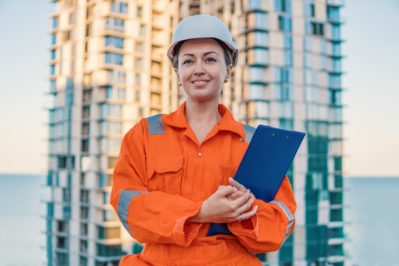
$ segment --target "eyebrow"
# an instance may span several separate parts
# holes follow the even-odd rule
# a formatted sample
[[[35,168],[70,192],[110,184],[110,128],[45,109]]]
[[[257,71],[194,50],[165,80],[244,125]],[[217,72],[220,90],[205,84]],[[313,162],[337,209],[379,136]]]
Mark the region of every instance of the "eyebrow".
[[[212,53],[216,53],[214,54],[219,55],[216,51],[210,51],[206,52],[202,55],[205,56],[206,56]],[[187,54],[183,54],[182,57],[187,56],[194,56],[194,54],[186,53]]]

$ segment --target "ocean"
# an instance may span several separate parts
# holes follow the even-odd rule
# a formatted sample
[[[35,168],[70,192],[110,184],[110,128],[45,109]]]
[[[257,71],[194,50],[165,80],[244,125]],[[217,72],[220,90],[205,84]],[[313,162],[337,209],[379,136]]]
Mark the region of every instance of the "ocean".
[[[399,228],[398,224],[399,218],[397,203],[399,203],[399,178],[345,178],[347,191],[344,200],[346,205],[345,214],[345,219],[348,223],[345,229],[348,240],[346,247],[346,252],[350,258],[345,265],[358,266],[399,266]],[[44,220],[40,217],[44,212],[44,207],[40,202],[44,192],[41,185],[44,177],[37,175],[0,175],[0,266],[6,266],[43,265],[45,258]]]

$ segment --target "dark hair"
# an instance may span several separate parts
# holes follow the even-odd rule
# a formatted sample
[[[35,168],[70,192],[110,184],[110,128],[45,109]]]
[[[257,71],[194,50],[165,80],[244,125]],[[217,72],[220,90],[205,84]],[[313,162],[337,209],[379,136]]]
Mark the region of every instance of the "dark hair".
[[[233,60],[233,51],[223,42],[218,39],[214,38],[211,38],[214,40],[222,47],[224,55],[225,61],[226,66],[231,65]],[[177,70],[178,68],[178,57],[179,51],[183,43],[187,41],[187,40],[177,43],[173,50],[172,55],[173,53],[173,60],[172,65],[173,63],[173,68]]]

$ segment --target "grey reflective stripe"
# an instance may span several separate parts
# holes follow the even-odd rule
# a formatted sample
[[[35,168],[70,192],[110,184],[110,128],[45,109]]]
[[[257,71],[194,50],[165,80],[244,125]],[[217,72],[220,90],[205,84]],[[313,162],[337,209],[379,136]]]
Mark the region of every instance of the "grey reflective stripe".
[[[164,134],[164,126],[161,120],[160,119],[162,116],[162,114],[158,114],[147,118],[148,124],[148,128],[149,134],[153,135],[154,134]]]
[[[144,191],[125,190],[121,190],[120,196],[118,204],[118,214],[122,223],[128,232],[131,233],[127,220],[128,218],[128,211],[130,204],[131,200],[138,195],[143,193]]]
[[[283,202],[276,200],[274,200],[269,203],[273,203],[279,206],[283,211],[287,217],[288,221],[288,224],[286,232],[286,235],[287,237],[291,229],[292,225],[294,221],[294,217],[286,206]]]
[[[247,143],[251,143],[250,142],[255,131],[255,128],[253,127],[248,125],[244,125],[245,134],[245,138]]]

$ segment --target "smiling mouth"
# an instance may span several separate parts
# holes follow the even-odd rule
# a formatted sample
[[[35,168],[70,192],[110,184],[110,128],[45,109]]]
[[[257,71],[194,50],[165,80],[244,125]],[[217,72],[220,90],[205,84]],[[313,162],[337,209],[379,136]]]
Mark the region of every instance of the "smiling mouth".
[[[195,86],[200,87],[202,87],[206,85],[209,81],[207,80],[197,80],[192,82]]]

